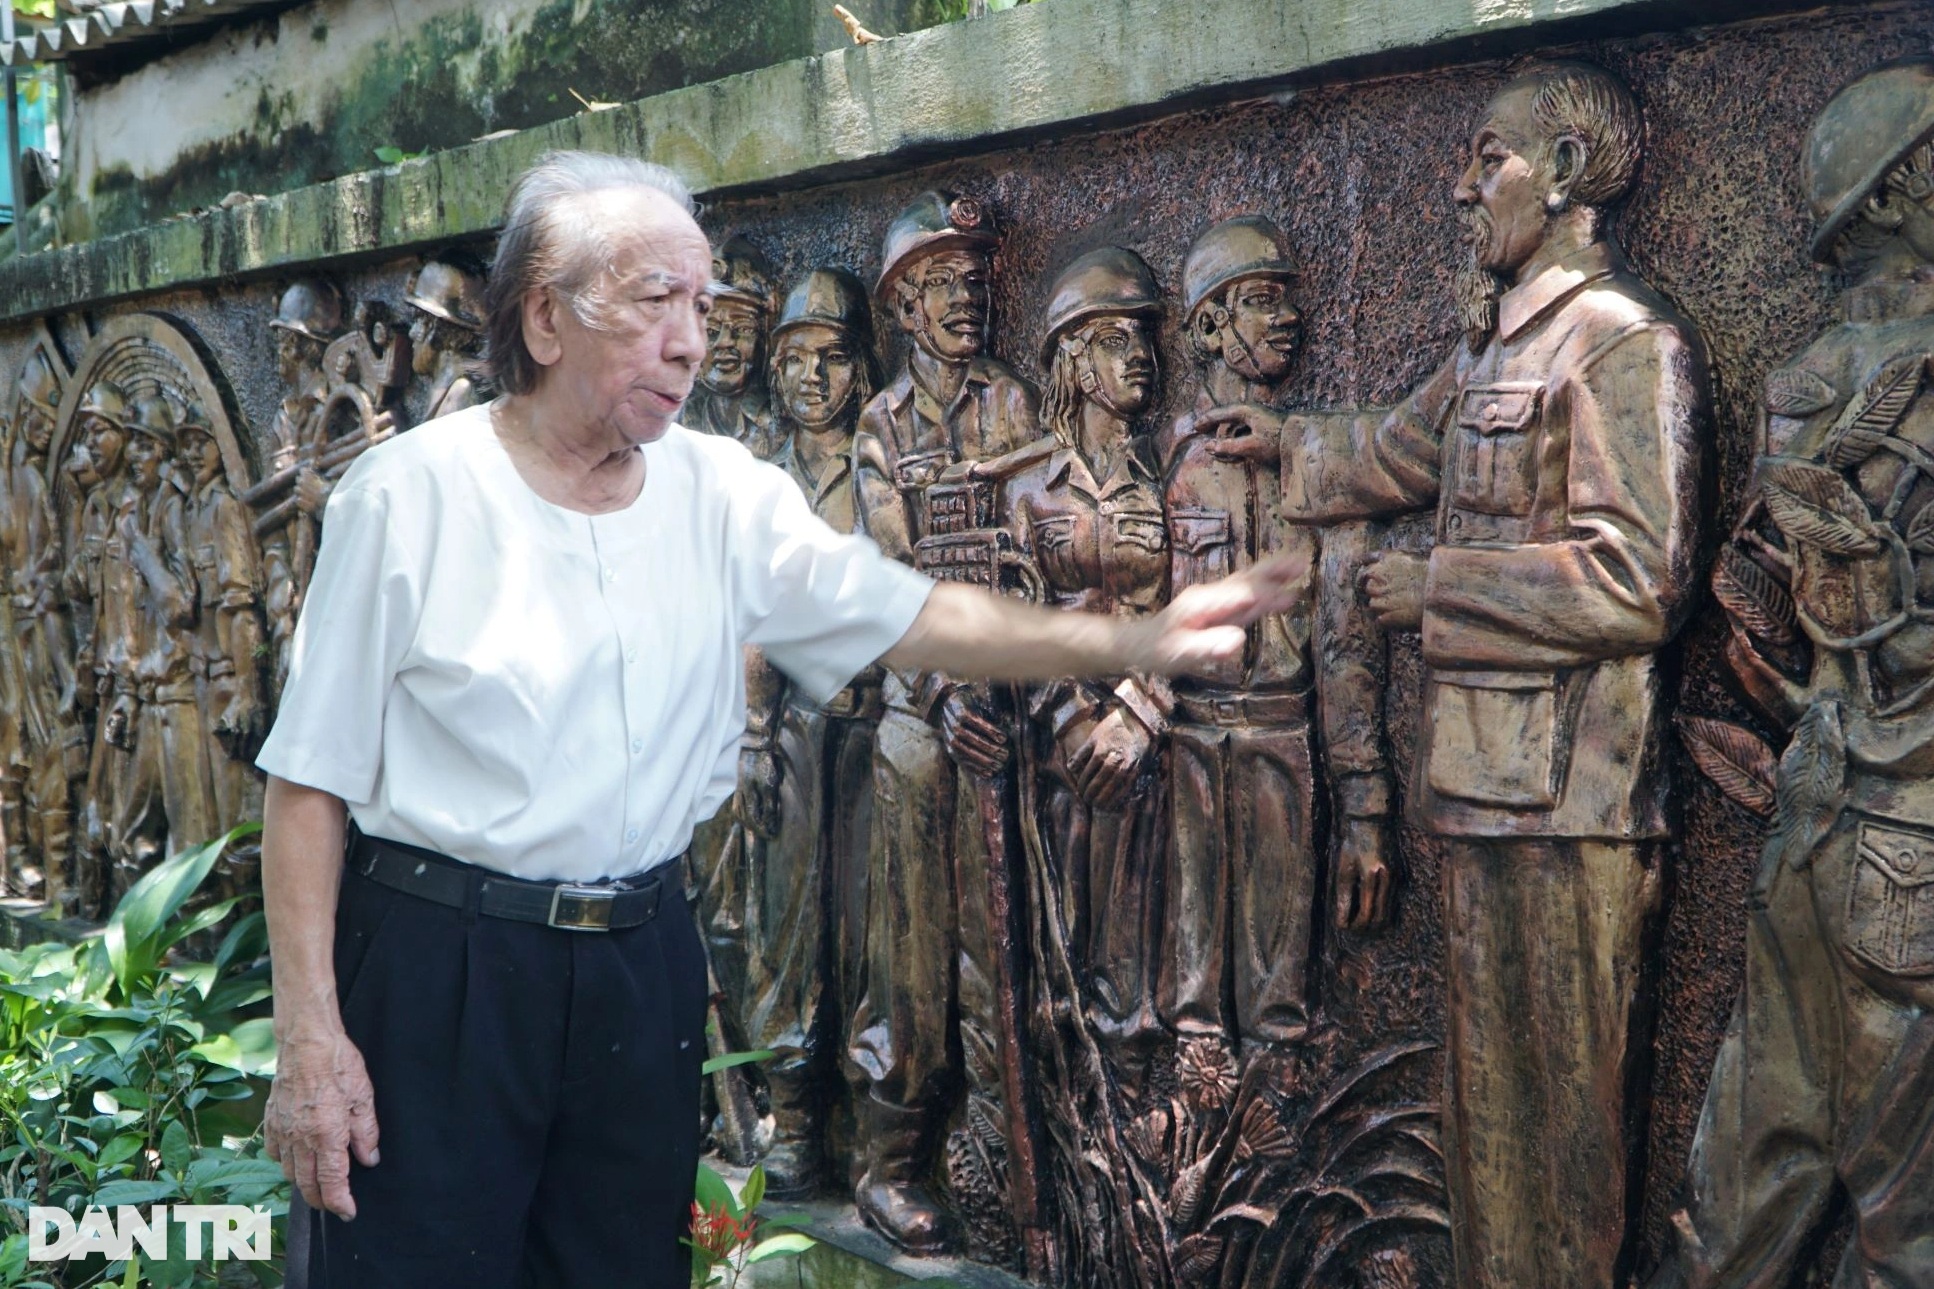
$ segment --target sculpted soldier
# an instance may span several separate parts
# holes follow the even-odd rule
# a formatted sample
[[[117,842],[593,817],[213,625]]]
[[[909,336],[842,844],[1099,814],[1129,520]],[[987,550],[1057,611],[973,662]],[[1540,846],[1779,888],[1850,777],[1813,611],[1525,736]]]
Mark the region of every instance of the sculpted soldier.
[[[769,1194],[804,1195],[824,1178],[826,1112],[846,1018],[852,1014],[859,983],[872,795],[872,744],[881,709],[880,671],[870,667],[825,705],[816,706],[763,660],[753,668],[737,810],[755,839],[745,876],[751,887],[747,918],[749,972],[745,1034],[754,1047],[782,1053],[764,1067],[774,1123],[771,1148],[765,1159]],[[871,319],[864,286],[844,270],[822,268],[809,273],[788,295],[772,333],[771,386],[784,439],[773,461],[791,476],[818,516],[840,532],[856,527],[851,447],[858,415],[878,384],[871,353]]]
[[[481,276],[465,267],[442,258],[427,262],[411,279],[405,300],[414,312],[409,338],[413,373],[431,381],[425,421],[474,405],[479,400],[470,368],[483,349],[484,314]]]
[[[280,405],[271,427],[270,469],[277,472],[295,464],[300,447],[315,436],[314,420],[321,415],[330,382],[323,368],[324,350],[344,330],[341,295],[333,285],[320,279],[304,279],[287,288],[269,325],[275,340],[279,375],[288,394]],[[271,635],[274,684],[278,691],[286,674],[300,600],[293,526],[313,522],[304,514],[295,523],[264,534],[262,547],[267,591],[266,605]],[[319,512],[320,502],[311,486],[310,507]]]
[[[165,393],[143,398],[127,421],[127,487],[109,523],[104,558],[100,624],[114,695],[102,725],[104,738],[131,753],[113,790],[109,847],[116,869],[116,894],[158,855],[209,839],[217,827],[194,668],[196,607],[185,523],[185,501],[168,466],[175,457],[179,413]]]
[[[1311,569],[1294,611],[1252,625],[1248,650],[1216,674],[1179,678],[1171,747],[1166,909],[1158,1003],[1162,1019],[1183,1036],[1223,1035],[1246,1042],[1290,1042],[1305,1035],[1310,1020],[1307,982],[1318,873],[1317,778],[1310,726],[1312,701],[1321,720],[1338,836],[1334,903],[1339,927],[1373,926],[1387,916],[1390,779],[1382,738],[1383,642],[1353,588],[1373,536],[1364,522],[1326,528],[1281,523],[1277,472],[1222,460],[1209,450],[1213,437],[1194,431],[1195,413],[1238,402],[1279,407],[1300,337],[1300,318],[1289,296],[1297,273],[1274,223],[1249,215],[1215,225],[1196,238],[1183,263],[1188,342],[1205,367],[1194,410],[1179,419],[1167,448],[1165,502],[1170,532],[1172,589],[1207,582],[1294,547]]]
[[[75,885],[82,914],[105,916],[109,903],[107,834],[115,787],[125,778],[126,741],[105,737],[113,680],[109,658],[119,656],[125,646],[110,644],[106,622],[106,564],[110,527],[128,492],[125,457],[129,410],[124,393],[111,382],[101,380],[85,392],[75,415],[76,462],[69,466],[84,496],[66,545],[71,557],[62,579],[77,630],[76,673],[77,711],[92,714],[93,731],[84,788],[79,799],[83,853],[76,858]],[[117,638],[125,639],[125,618]]]
[[[1653,1283],[1656,1287],[1786,1285],[1839,1193],[1854,1222],[1834,1285],[1934,1286],[1934,916],[1934,568],[1934,395],[1926,390],[1934,346],[1934,62],[1922,57],[1876,69],[1839,91],[1816,119],[1805,145],[1802,177],[1815,222],[1812,255],[1847,276],[1842,320],[1767,381],[1765,439],[1752,509],[1714,579],[1733,624],[1728,656],[1747,689],[1781,725],[1798,724],[1778,771],[1776,819],[1749,907],[1746,983],[1713,1072],[1691,1157],[1689,1209],[1678,1218],[1682,1242]],[[1787,672],[1796,653],[1811,652],[1800,681]]]
[[[993,962],[980,776],[993,776],[1007,762],[1011,749],[985,692],[938,675],[887,673],[873,766],[875,801],[870,845],[865,988],[852,1023],[849,1056],[860,1087],[859,1137],[865,1170],[856,1195],[860,1213],[889,1239],[915,1253],[935,1253],[951,1242],[953,1225],[931,1186],[940,1140],[962,1088],[1002,1105]],[[859,526],[890,554],[908,563],[931,528],[930,492],[950,467],[1010,454],[1036,436],[1034,393],[1009,368],[987,356],[994,233],[990,211],[973,198],[928,191],[889,225],[875,298],[911,339],[906,367],[865,407],[854,448]]]
[[[261,616],[261,573],[248,509],[228,486],[220,445],[199,406],[185,407],[177,431],[180,471],[188,481],[181,522],[192,573],[196,605],[191,668],[199,682],[200,729],[204,730],[216,832],[257,816],[261,806],[261,783],[251,763],[269,724],[257,655],[266,635]]]
[[[1041,574],[1048,603],[1084,611],[1138,616],[1162,607],[1168,596],[1170,555],[1159,464],[1139,421],[1154,403],[1158,376],[1156,338],[1161,306],[1160,291],[1144,261],[1124,248],[1106,247],[1082,256],[1062,270],[1051,288],[1041,360],[1050,373],[1041,419],[1049,433],[1000,486],[998,511]],[[1172,719],[1173,697],[1165,684],[1133,676],[1104,681],[1066,681],[1030,688],[1028,701],[1041,830],[1062,882],[1057,894],[1071,935],[1076,968],[1086,976],[1090,1021],[1114,1051],[1135,1059],[1159,1036],[1153,993],[1160,936],[1159,869],[1164,831],[1158,750]]]
[[[71,780],[84,766],[84,737],[74,717],[71,696],[74,683],[72,647],[60,592],[61,551],[46,464],[61,395],[59,379],[45,355],[37,349],[28,358],[19,381],[6,490],[0,502],[0,557],[7,572],[15,657],[20,693],[14,716],[20,726],[24,780],[22,833],[9,832],[9,849],[18,834],[39,857],[44,880],[43,897],[49,906],[66,909],[73,898],[66,888],[71,860]]]
[[[1436,505],[1438,544],[1427,558],[1388,552],[1366,574],[1370,606],[1386,629],[1420,631],[1428,674],[1412,818],[1444,841],[1448,1013],[1447,1159],[1457,1280],[1461,1286],[1609,1288],[1626,1272],[1633,1082],[1652,992],[1641,958],[1658,901],[1662,844],[1669,835],[1663,749],[1671,703],[1659,655],[1683,623],[1695,586],[1707,398],[1701,349],[1686,322],[1623,265],[1605,215],[1635,181],[1644,124],[1625,86],[1599,68],[1566,63],[1526,71],[1499,91],[1476,129],[1455,197],[1471,229],[1479,286],[1467,298],[1468,344],[1389,413],[1289,416],[1251,405],[1228,414],[1259,432],[1221,445],[1230,457],[1280,458],[1286,516],[1317,521]]]
[[[770,459],[780,446],[768,400],[766,377],[767,330],[771,314],[772,274],[765,257],[743,236],[733,236],[715,253],[713,306],[706,322],[708,348],[705,365],[680,417],[686,428],[735,438],[763,459]]]

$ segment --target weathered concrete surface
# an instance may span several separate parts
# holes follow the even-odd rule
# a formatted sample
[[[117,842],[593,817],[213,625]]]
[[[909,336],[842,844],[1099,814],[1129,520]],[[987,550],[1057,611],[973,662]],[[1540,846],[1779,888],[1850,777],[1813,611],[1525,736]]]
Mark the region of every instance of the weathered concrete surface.
[[[380,146],[418,152],[453,147],[494,131],[551,122],[579,111],[572,90],[594,101],[626,101],[811,54],[817,50],[814,0],[683,0],[678,4],[637,4],[629,0],[414,0],[405,6],[354,0],[316,0],[287,12],[217,33],[113,81],[80,90],[73,103],[61,197],[63,241],[74,242],[130,230],[196,207],[212,206],[230,192],[276,193],[369,169]]]
[[[1051,131],[1124,124],[1193,103],[1251,97],[1347,75],[1491,55],[1564,38],[1589,19],[1594,32],[1676,28],[1739,13],[1808,7],[1782,0],[1754,5],[1664,6],[1652,0],[1224,0],[1210,6],[1159,0],[1053,0],[734,76],[372,171],[0,265],[0,319],[19,318],[202,282],[393,253],[494,228],[508,180],[547,147],[586,147],[640,154],[679,168],[701,193],[741,195],[876,173],[924,159],[986,151]]]

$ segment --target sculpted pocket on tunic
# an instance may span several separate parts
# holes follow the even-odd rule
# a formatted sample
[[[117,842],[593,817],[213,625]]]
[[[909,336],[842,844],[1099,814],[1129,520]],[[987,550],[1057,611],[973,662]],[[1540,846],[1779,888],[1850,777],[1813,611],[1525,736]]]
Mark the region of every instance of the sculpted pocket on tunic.
[[[1229,511],[1216,509],[1176,507],[1171,513],[1169,522],[1174,554],[1176,587],[1199,584],[1217,579],[1231,572],[1231,528]]]
[[[1551,809],[1557,804],[1563,773],[1561,717],[1563,697],[1557,677],[1551,673],[1459,672],[1455,681],[1434,676],[1429,687],[1428,783],[1435,793],[1483,805],[1519,809]]]
[[[1451,503],[1456,508],[1487,515],[1522,516],[1530,514],[1537,496],[1539,419],[1544,390],[1542,383],[1515,382],[1471,386],[1463,392],[1457,420]]]
[[[1859,822],[1857,856],[1849,886],[1847,914],[1847,948],[1855,957],[1887,974],[1914,977],[1934,975],[1934,834],[1868,819]]]
[[[1036,556],[1051,587],[1067,588],[1077,585],[1081,579],[1073,557],[1077,516],[1068,514],[1034,519],[1029,526]]]

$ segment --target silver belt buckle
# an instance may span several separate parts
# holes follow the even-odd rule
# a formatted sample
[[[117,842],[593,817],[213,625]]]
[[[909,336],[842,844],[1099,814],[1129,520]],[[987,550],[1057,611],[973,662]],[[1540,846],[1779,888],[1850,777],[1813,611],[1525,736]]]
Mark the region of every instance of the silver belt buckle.
[[[611,906],[617,892],[610,888],[567,884],[555,885],[546,925],[557,928],[584,931],[608,931],[611,926]]]

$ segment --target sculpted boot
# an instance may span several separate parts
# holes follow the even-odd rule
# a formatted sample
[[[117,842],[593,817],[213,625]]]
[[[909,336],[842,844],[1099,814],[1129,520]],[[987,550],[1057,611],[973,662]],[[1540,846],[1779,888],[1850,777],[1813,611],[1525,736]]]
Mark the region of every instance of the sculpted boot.
[[[927,1180],[931,1172],[922,1113],[887,1108],[868,1100],[862,1107],[860,1145],[868,1166],[856,1190],[856,1206],[866,1222],[895,1245],[916,1256],[932,1256],[949,1251],[955,1244],[954,1223]]]
[[[817,1087],[809,1071],[796,1068],[768,1070],[768,1083],[773,1126],[771,1145],[762,1162],[767,1176],[767,1194],[776,1199],[795,1200],[809,1197],[818,1191],[824,1182],[824,1134]]]

